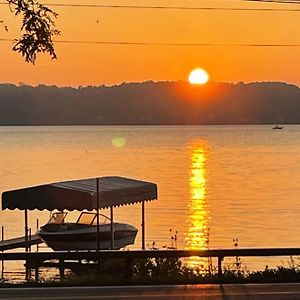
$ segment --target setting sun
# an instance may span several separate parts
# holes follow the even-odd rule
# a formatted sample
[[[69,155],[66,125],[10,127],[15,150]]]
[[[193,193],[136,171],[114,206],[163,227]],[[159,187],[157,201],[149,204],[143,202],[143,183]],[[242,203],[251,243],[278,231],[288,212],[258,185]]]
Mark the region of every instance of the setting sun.
[[[203,84],[207,83],[209,79],[209,75],[208,74],[204,69],[198,68],[193,70],[192,70],[189,75],[188,80],[191,84]]]

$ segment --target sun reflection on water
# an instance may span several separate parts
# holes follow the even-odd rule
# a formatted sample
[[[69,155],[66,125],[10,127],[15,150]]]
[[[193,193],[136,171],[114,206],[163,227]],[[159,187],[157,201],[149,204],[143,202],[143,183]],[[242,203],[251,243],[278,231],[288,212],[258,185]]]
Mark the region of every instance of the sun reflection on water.
[[[209,241],[208,228],[208,211],[206,199],[207,192],[206,185],[206,148],[198,146],[191,147],[191,159],[190,166],[189,187],[190,201],[189,205],[188,230],[186,237],[186,249],[192,250],[207,249]],[[207,258],[192,257],[187,260],[188,267],[204,269],[207,265]]]

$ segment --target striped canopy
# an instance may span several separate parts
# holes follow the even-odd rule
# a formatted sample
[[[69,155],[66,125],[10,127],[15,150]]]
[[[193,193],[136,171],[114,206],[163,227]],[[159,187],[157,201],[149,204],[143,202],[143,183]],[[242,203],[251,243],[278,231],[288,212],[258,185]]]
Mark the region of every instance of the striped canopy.
[[[97,209],[97,178],[92,178],[54,183],[19,189],[8,191],[2,193],[2,209],[18,209],[23,210],[27,209],[32,210],[36,209],[41,210],[47,210],[51,211],[55,209],[60,210],[90,210]],[[143,201],[157,200],[157,185],[153,183],[122,177],[101,177],[99,180],[100,209],[125,205],[132,204]]]

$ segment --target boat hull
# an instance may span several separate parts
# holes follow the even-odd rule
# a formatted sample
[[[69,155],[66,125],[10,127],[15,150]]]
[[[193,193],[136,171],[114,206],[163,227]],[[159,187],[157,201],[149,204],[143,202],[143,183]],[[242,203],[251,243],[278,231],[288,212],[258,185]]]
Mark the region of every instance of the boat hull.
[[[46,244],[49,247],[56,251],[67,250],[97,250],[98,243],[97,236],[97,226],[84,226],[75,230],[60,230],[52,232],[47,231],[40,229],[37,233]],[[129,224],[114,223],[114,249],[119,249],[124,247],[128,245],[134,244],[135,239],[137,234],[137,229]],[[111,248],[111,239],[110,224],[104,225],[99,225],[99,245],[101,250],[107,250]]]

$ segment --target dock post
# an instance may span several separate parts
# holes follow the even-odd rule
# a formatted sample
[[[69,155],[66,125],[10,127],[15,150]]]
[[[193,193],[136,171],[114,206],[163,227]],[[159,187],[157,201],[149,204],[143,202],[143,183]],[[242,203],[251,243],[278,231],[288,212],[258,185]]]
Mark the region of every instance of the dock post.
[[[31,276],[31,271],[32,261],[28,259],[26,259],[25,262],[25,281],[29,281],[29,280]]]
[[[64,261],[65,260],[61,259],[59,261],[59,266],[60,280],[63,280],[64,278],[64,272],[65,270]]]
[[[111,250],[114,250],[114,225],[113,220],[114,222],[113,218],[114,220],[113,210],[113,206],[111,206],[110,209],[110,216],[111,222],[110,226],[111,236]]]
[[[142,227],[142,250],[145,250],[145,201],[142,201],[142,225],[141,223]]]
[[[222,262],[224,258],[225,257],[219,256],[218,257],[218,276],[222,276]]]
[[[2,260],[1,263],[1,279],[4,279],[4,260]],[[2,226],[1,229],[1,240],[4,241],[4,226]]]
[[[39,282],[39,262],[37,261],[35,261],[35,283],[38,284]]]

